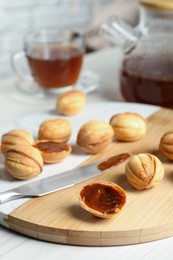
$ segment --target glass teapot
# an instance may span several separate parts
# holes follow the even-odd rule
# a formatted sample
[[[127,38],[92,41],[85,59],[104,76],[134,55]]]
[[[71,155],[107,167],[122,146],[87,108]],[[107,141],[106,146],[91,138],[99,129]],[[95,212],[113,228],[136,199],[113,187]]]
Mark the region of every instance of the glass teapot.
[[[116,17],[112,17],[101,26],[101,33],[114,44],[123,48],[124,52],[124,56],[120,78],[120,88],[123,95],[127,101],[145,103],[169,107],[173,107],[173,0],[140,0],[140,16],[138,25],[134,28],[131,27],[123,21]]]

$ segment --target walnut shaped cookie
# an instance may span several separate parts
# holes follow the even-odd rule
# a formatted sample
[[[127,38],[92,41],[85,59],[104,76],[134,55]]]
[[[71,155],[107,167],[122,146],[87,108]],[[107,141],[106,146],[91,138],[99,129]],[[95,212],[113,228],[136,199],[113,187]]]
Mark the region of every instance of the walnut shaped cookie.
[[[173,130],[170,130],[165,133],[163,135],[160,140],[159,147],[159,149],[164,156],[170,160],[173,160]]]
[[[113,115],[110,120],[110,123],[112,127],[114,130],[114,136],[117,140],[126,141],[133,142],[131,141],[136,141],[142,138],[145,134],[147,129],[147,125],[145,119],[140,115],[136,113],[132,112],[125,112],[127,113],[122,113]]]
[[[81,112],[85,105],[86,101],[86,94],[78,90],[73,89],[68,91],[67,91],[59,95],[57,99],[56,106],[56,110],[61,114],[67,116],[69,116],[77,114],[80,112]]]
[[[70,121],[66,119],[60,118],[51,118],[49,119],[48,119],[43,122],[42,123],[39,128],[38,135],[38,139],[41,140],[54,140],[60,143],[65,143],[70,139],[72,132],[72,127]]]
[[[111,125],[101,120],[91,120],[82,125],[78,132],[77,137],[77,145],[81,147],[82,148],[84,152],[94,154],[98,153],[105,149],[112,141],[112,140],[114,133],[113,129],[112,129]]]
[[[32,145],[34,143],[34,139],[32,135],[32,134],[25,130],[18,129],[14,129],[10,131],[9,131],[2,136],[1,141],[1,152],[4,153],[12,146],[14,145],[21,144]]]
[[[42,172],[43,168],[43,161],[42,157],[40,153],[37,149],[30,145],[21,145],[17,144],[19,145],[14,145],[7,150],[4,157],[4,164],[6,169],[12,177],[16,178],[17,179],[26,180],[31,178],[37,175]]]
[[[160,183],[164,176],[164,168],[162,163],[155,155],[148,153],[142,153],[135,155],[131,156],[131,157],[125,167],[125,171],[128,182],[135,188],[138,190],[148,189]]]

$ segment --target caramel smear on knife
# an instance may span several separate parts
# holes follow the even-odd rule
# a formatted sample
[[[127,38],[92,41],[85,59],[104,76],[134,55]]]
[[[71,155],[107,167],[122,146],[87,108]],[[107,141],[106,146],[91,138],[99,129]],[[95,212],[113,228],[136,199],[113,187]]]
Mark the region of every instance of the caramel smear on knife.
[[[129,158],[130,156],[130,154],[128,153],[124,153],[111,157],[105,161],[103,162],[98,165],[98,169],[102,171],[106,170],[123,162]]]

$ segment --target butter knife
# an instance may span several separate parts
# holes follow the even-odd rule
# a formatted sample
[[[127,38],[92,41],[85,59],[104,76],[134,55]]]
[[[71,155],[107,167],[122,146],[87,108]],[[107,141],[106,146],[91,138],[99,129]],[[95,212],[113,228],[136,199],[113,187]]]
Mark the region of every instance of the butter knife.
[[[13,189],[8,190],[0,193],[0,204],[2,204],[12,200],[24,197],[37,197],[45,195],[74,185],[83,181],[87,180],[100,174],[104,172],[110,168],[122,162],[127,159],[130,155],[126,153],[124,153],[112,157],[83,166],[64,172],[39,180],[28,183]]]

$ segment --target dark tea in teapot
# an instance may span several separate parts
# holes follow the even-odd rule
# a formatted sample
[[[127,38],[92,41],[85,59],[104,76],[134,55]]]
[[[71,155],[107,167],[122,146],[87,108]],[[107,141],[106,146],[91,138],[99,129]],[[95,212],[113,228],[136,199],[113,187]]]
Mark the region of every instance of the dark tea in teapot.
[[[145,103],[164,106],[169,107],[173,107],[173,59],[172,55],[165,55],[162,53],[159,55],[144,55],[144,56],[127,59],[124,60],[123,65],[121,76],[121,82],[120,84],[122,93],[124,97],[127,101]]]
[[[173,1],[167,0],[139,0],[140,4],[140,11],[139,22],[135,28],[123,21],[118,17],[113,17],[103,24],[101,28],[102,34],[116,46],[121,47],[124,53],[124,57],[122,67],[120,78],[120,85],[121,91],[126,100],[132,102],[137,102],[169,107],[173,107],[173,25]]]

